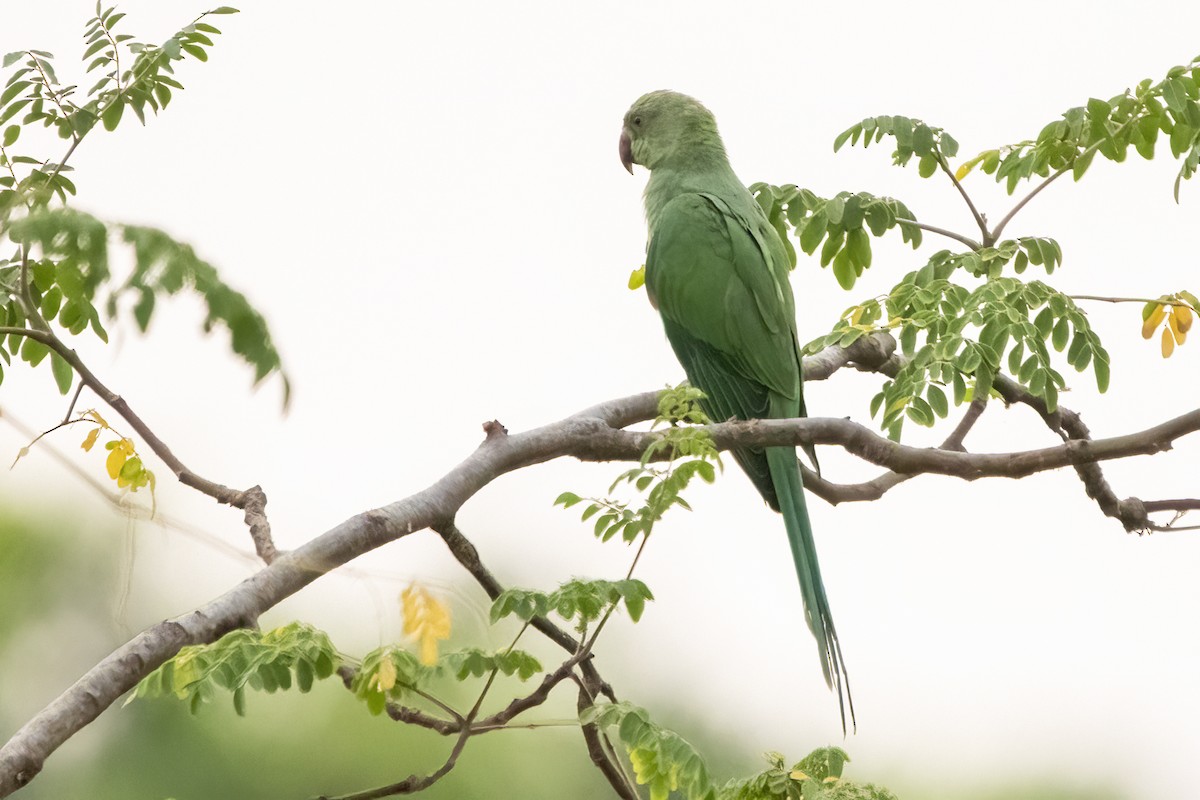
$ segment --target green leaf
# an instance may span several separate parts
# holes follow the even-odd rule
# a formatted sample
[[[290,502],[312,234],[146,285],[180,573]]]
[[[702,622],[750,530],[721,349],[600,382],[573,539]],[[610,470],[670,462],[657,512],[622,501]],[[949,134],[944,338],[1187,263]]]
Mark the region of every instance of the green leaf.
[[[862,269],[871,267],[872,254],[869,236],[865,230],[860,227],[847,232],[846,249],[849,253],[852,261],[858,268],[856,272],[860,274]]]
[[[74,378],[74,372],[72,368],[58,353],[51,352],[51,367],[56,383],[61,394],[65,395],[69,393],[72,387]]]
[[[1033,322],[1043,340],[1050,337],[1053,323],[1053,313],[1048,306],[1040,312]]]
[[[943,155],[947,158],[952,158],[959,152],[959,144],[948,132],[942,131],[940,138],[940,149]]]
[[[32,85],[32,81],[18,81],[8,86],[0,95],[0,106],[3,106],[16,97],[27,88]]]
[[[227,6],[221,6],[206,13],[216,15],[233,14],[240,13],[239,9]]]
[[[914,153],[919,156],[925,156],[931,153],[933,145],[933,133],[930,127],[923,123],[915,125],[912,134],[912,141],[911,146]],[[936,170],[936,158],[933,165]]]
[[[181,43],[182,50],[183,50],[190,54],[198,60],[205,63],[208,59],[208,55],[200,46],[188,43]]]
[[[945,393],[936,385],[930,384],[927,389],[926,394],[929,404],[932,409],[939,417],[944,418],[948,417],[949,409],[948,402]]]
[[[1052,332],[1052,344],[1056,351],[1062,352],[1067,345],[1070,334],[1069,322],[1065,316],[1059,319]]]
[[[851,262],[851,255],[848,247],[839,251],[833,260],[832,266],[834,275],[837,281],[842,288],[848,290],[853,288],[857,278],[856,270]]]
[[[31,102],[31,98],[26,98],[17,100],[8,106],[0,115],[0,124],[6,122],[14,116],[23,108]],[[12,161],[19,163],[16,158]],[[34,163],[37,163],[35,159]]]
[[[562,505],[565,509],[580,502],[583,499],[578,495],[571,492],[564,492],[556,498],[552,505]]]
[[[4,132],[3,137],[3,146],[8,147],[16,143],[19,137],[21,131],[21,127],[15,124],[7,127]]]
[[[116,96],[104,110],[101,116],[102,122],[105,129],[111,132],[118,126],[124,110],[125,103],[122,97]]]
[[[920,177],[924,178],[928,178],[935,174],[938,168],[938,159],[933,153],[927,153],[920,158],[918,165],[918,172]]]
[[[1109,386],[1110,374],[1110,366],[1107,358],[1100,358],[1098,354],[1093,363],[1098,391],[1102,393],[1106,392]]]

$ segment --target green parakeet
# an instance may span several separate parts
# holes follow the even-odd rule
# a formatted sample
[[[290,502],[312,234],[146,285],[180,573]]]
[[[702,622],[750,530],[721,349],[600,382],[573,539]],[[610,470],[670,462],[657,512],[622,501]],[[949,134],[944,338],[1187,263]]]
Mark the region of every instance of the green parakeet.
[[[695,99],[670,91],[654,91],[638,99],[626,114],[618,148],[622,163],[632,174],[634,163],[651,170],[644,197],[649,236],[644,282],[651,302],[660,312],[668,339],[691,384],[706,393],[700,406],[714,420],[804,417],[800,353],[796,331],[795,304],[788,276],[791,264],[781,238],[732,169],[712,113]],[[770,507],[783,515],[802,594],[806,623],[817,641],[826,684],[837,691],[844,729],[847,709],[855,719],[847,675],[819,567],[795,447],[741,448],[732,453]]]

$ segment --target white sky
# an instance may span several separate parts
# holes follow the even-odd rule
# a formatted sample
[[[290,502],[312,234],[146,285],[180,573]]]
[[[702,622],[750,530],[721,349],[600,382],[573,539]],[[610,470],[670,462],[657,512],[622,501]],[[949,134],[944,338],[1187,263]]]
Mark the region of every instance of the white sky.
[[[148,339],[119,334],[109,349],[81,337],[79,351],[199,473],[232,486],[263,484],[278,545],[292,548],[354,513],[403,497],[433,481],[477,446],[487,418],[522,431],[595,403],[681,379],[655,314],[624,282],[643,257],[642,185],[622,171],[615,148],[622,113],[645,90],[671,87],[700,97],[716,114],[741,179],[897,195],[924,221],[971,233],[970,220],[950,186],[891,167],[886,148],[832,154],[833,136],[864,115],[903,113],[949,129],[964,155],[1031,136],[1067,108],[1162,74],[1200,51],[1200,6],[1164,3],[851,4],[565,3],[245,3],[206,63],[181,67],[185,90],[162,118],[89,137],[74,159],[79,207],[110,220],[156,225],[191,243],[267,315],[294,382],[293,410],[281,417],[277,381],[252,394],[249,371],[229,357],[223,335],[201,339],[198,302],[162,304]],[[872,505],[812,506],[824,574],[852,678],[860,732],[846,742],[858,778],[882,782],[909,799],[952,784],[975,788],[1050,776],[1062,784],[1114,788],[1130,798],[1188,797],[1198,736],[1197,534],[1129,537],[1089,501],[1067,469],[1018,482],[917,479]],[[671,520],[638,569],[659,598],[638,626],[616,626],[600,649],[606,673],[627,699],[739,737],[749,753],[776,748],[796,758],[840,736],[835,703],[824,689],[779,521],[734,469],[714,487],[694,492],[695,514]],[[1178,207],[1169,194],[1177,165],[1162,145],[1158,161],[1096,162],[1081,185],[1062,180],[1026,209],[1007,233],[1057,236],[1066,258],[1055,285],[1077,293],[1144,296],[1200,287],[1193,236],[1200,213],[1200,184],[1185,185]],[[499,480],[464,508],[459,521],[504,582],[547,587],[572,575],[613,577],[631,554],[615,542],[603,546],[549,502],[563,489],[599,494],[620,467],[560,462]],[[1140,306],[1086,306],[1113,356],[1113,389],[1099,397],[1090,376],[1067,373],[1073,391],[1063,397],[1100,437],[1136,430],[1194,408],[1200,343],[1188,343],[1169,362],[1139,336]],[[340,631],[343,648],[397,636],[396,582],[416,577],[448,587],[460,574],[436,538],[425,534],[385,548],[368,563],[396,579],[372,583],[331,577],[271,614],[268,624],[299,616]],[[172,590],[178,603],[156,619],[207,600],[252,568],[143,525],[134,594]],[[794,273],[802,340],[826,331],[842,308],[883,291],[943,244],[930,235],[921,254],[884,242],[859,288],[847,294],[811,260]],[[56,53],[62,78],[72,73],[90,3],[57,1],[6,6],[0,50],[36,46]],[[1173,453],[1105,467],[1118,496],[1196,497],[1197,442],[1185,440]],[[2,492],[95,512],[86,487],[37,454],[3,477]],[[991,409],[966,444],[981,451],[1055,444],[1031,411]],[[47,428],[64,412],[48,377],[12,369],[0,395],[5,410]],[[238,515],[163,479],[158,506],[240,545],[248,540]],[[874,379],[845,374],[808,388],[810,412],[865,421]],[[202,6],[129,0],[124,28],[156,42]],[[974,174],[965,185],[994,220],[1012,204],[990,179]],[[844,482],[876,473],[832,452],[821,457],[828,477]],[[0,461],[24,442],[0,426]],[[99,476],[102,457],[78,455],[79,463]],[[459,598],[483,609],[483,595],[468,588]],[[56,443],[76,453],[74,433]],[[933,443],[946,429],[913,436]]]

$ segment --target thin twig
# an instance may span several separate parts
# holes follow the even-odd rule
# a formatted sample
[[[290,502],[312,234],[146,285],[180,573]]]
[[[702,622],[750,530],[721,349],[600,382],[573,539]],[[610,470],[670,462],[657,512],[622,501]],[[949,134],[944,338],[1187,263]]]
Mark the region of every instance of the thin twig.
[[[1161,298],[1116,297],[1072,294],[1068,296],[1073,300],[1081,300],[1114,303],[1153,303],[1164,305],[1187,308],[1200,311],[1186,301]]]
[[[370,800],[403,794],[412,794],[423,790],[434,784],[452,770],[460,757],[470,735],[470,729],[466,728],[459,736],[446,760],[438,770],[426,776],[411,775],[402,781],[385,786],[344,795],[333,796],[321,795],[318,800]]]
[[[70,123],[71,116],[66,110],[61,102],[60,95],[54,92],[47,75],[41,64],[41,60],[31,51],[25,51],[29,55],[42,79],[42,84],[45,88],[51,100],[59,110],[63,118]],[[79,137],[75,130],[74,124],[71,124],[71,134],[76,143]]]
[[[79,397],[85,385],[82,380],[80,381],[73,395],[66,413],[63,419],[64,424],[69,421]]]
[[[940,150],[936,150],[937,160],[938,165],[949,178],[965,202],[981,232],[983,246],[989,246],[996,240],[989,233],[985,217],[977,209],[971,198],[954,173],[950,168],[946,159]],[[971,249],[980,250],[978,244]]]
[[[1066,167],[1056,172],[1040,183],[1016,204],[1000,221],[990,235],[991,241],[998,240],[1005,227],[1012,218],[1043,190],[1064,174],[1071,171],[1071,167]]]
[[[977,251],[983,246],[980,242],[953,231],[910,219],[904,218],[896,218],[897,224],[909,225],[950,238],[964,244],[972,250]]]

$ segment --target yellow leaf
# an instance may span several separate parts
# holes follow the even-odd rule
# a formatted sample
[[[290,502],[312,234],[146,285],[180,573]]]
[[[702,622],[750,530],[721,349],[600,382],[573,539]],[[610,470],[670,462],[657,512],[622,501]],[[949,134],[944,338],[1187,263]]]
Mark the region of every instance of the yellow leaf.
[[[82,449],[90,452],[96,442],[101,431],[101,428],[97,427],[90,431],[81,445]]]
[[[810,779],[808,775],[799,770],[794,770],[789,773],[789,777],[793,780],[798,781],[802,781]]]
[[[645,266],[643,265],[631,273],[628,282],[628,288],[631,290],[636,290],[642,287],[645,282]]]
[[[1163,358],[1168,358],[1172,355],[1175,345],[1175,341],[1172,333],[1167,326],[1164,326],[1161,341],[1161,350]]]
[[[111,479],[117,480],[122,467],[127,459],[127,455],[123,448],[118,446],[112,449],[106,461],[106,469]]]
[[[1159,304],[1144,321],[1142,331],[1143,338],[1150,339],[1153,335],[1155,330],[1163,320],[1166,315],[1166,306]]]
[[[1185,334],[1190,330],[1193,320],[1193,314],[1191,309],[1186,306],[1176,306],[1173,311],[1173,316],[1177,317],[1176,325],[1178,331]]]
[[[980,163],[990,154],[997,151],[985,151],[959,166],[955,173],[955,179],[960,182]]]
[[[389,652],[380,664],[377,672],[373,679],[375,686],[380,692],[385,693],[391,690],[395,686],[397,677],[397,669],[393,660]]]
[[[101,416],[99,412],[94,409],[89,409],[81,414],[82,417],[90,417],[98,423],[103,428],[110,428],[105,419]]]
[[[1171,330],[1176,343],[1183,344],[1186,338],[1186,331],[1180,327],[1179,316],[1180,307],[1174,307],[1168,319],[1168,326]]]
[[[450,637],[451,621],[448,608],[423,588],[415,583],[401,592],[404,634],[416,638],[419,643],[419,660],[428,667],[436,665],[438,657],[438,643]]]

